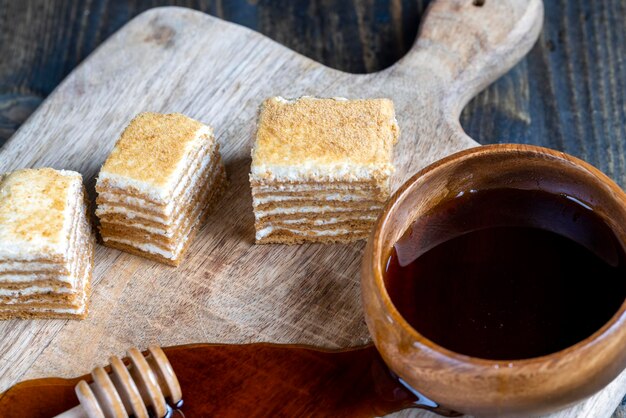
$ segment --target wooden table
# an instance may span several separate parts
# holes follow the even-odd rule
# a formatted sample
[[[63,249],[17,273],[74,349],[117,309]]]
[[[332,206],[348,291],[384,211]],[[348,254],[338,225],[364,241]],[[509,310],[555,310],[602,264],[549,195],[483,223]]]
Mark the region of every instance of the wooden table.
[[[102,41],[129,19],[145,9],[158,5],[175,4],[196,8],[255,29],[300,52],[326,64],[346,71],[359,72],[375,71],[393,63],[409,48],[415,36],[420,16],[428,1],[368,0],[357,2],[277,1],[267,5],[248,0],[214,1],[200,2],[194,1],[48,0],[0,0],[0,145],[69,72]],[[599,167],[624,187],[626,180],[626,0],[551,0],[546,2],[545,26],[542,37],[527,59],[470,103],[463,113],[462,124],[471,136],[482,143],[505,142],[531,143],[560,149],[582,158]],[[626,404],[618,416],[626,416]]]

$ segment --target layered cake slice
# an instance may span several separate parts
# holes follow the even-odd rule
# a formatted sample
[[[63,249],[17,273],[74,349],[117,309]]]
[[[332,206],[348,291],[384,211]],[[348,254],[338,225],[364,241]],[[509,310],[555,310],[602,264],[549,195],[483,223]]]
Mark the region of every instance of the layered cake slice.
[[[0,319],[21,318],[84,318],[87,314],[87,308],[93,264],[94,238],[88,217],[87,203],[81,175],[75,172],[43,168],[22,170],[0,175]]]
[[[95,187],[98,194],[96,214],[100,221],[100,234],[105,245],[171,265],[178,265],[195,232],[213,203],[224,189],[226,177],[224,168],[212,128],[197,121],[180,114],[142,113],[130,122],[102,167]]]
[[[250,179],[252,191],[257,243],[279,243],[294,244],[308,241],[321,242],[346,242],[366,238],[390,192],[389,180],[394,170],[392,163],[393,146],[397,141],[399,130],[395,117],[393,104],[389,99],[350,100],[338,98],[326,99],[307,97],[291,100],[276,97],[265,100],[260,109],[256,137],[253,149]]]

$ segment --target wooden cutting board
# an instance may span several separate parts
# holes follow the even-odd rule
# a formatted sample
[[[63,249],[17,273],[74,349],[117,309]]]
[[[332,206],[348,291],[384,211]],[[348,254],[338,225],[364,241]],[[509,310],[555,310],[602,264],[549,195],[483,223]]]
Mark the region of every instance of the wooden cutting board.
[[[141,111],[180,112],[215,126],[232,185],[202,229],[180,268],[172,268],[98,245],[90,314],[85,321],[5,321],[0,324],[0,392],[19,380],[36,377],[80,375],[131,346],[145,347],[151,343],[170,345],[197,342],[235,343],[265,341],[335,347],[357,346],[370,340],[360,307],[359,268],[363,243],[340,245],[255,246],[248,173],[257,106],[268,96],[342,96],[351,98],[386,97],[393,99],[402,133],[395,151],[395,188],[423,166],[458,150],[478,145],[462,132],[457,118],[469,99],[516,63],[530,48],[540,32],[543,14],[542,0],[487,0],[482,7],[472,0],[435,0],[412,50],[394,66],[378,73],[357,76],[331,69],[289,50],[257,33],[198,12],[179,8],[155,8],[135,18],[94,52],[53,93],[0,151],[0,172],[26,167],[50,166],[82,172],[93,199],[94,177],[129,119]],[[622,374],[612,385],[590,399],[555,417],[610,416],[626,390],[626,374]],[[429,413],[411,412],[418,417]]]

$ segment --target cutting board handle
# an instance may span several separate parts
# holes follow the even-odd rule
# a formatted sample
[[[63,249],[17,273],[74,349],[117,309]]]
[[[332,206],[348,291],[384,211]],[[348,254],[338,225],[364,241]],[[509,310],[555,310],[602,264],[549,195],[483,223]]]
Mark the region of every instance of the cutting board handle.
[[[432,72],[429,77],[436,81],[441,92],[445,114],[457,120],[460,113],[469,100],[489,84],[506,72],[530,50],[540,33],[543,21],[543,0],[436,0],[431,3],[424,16],[417,39],[411,50],[397,65],[405,73],[420,71]]]

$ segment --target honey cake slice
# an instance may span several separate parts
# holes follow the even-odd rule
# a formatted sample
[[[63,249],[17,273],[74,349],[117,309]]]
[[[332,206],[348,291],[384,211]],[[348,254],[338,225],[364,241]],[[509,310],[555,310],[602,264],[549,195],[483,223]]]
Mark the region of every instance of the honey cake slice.
[[[87,302],[93,266],[94,238],[88,217],[86,196],[80,174],[72,171],[44,168],[20,170],[0,176],[0,265],[5,267],[0,273],[0,319],[21,318],[84,318],[87,311]]]
[[[252,153],[250,180],[252,191],[257,243],[348,242],[366,237],[378,213],[389,196],[390,178],[394,171],[392,160],[393,148],[400,134],[392,101],[387,99],[358,99],[301,97],[293,100],[275,97],[264,101],[260,108],[255,141]]]
[[[217,143],[211,127],[181,114],[163,114],[146,112],[135,117],[124,131],[101,169],[96,185],[98,196],[96,214],[100,220],[100,234],[105,245],[161,262],[175,266],[179,264],[202,218],[206,216],[211,205],[219,196],[225,186],[225,172]]]
[[[82,319],[86,317],[88,312],[88,301],[90,294],[95,238],[89,225],[89,234],[85,233],[85,238],[81,244],[84,249],[77,260],[76,267],[72,274],[75,279],[75,286],[71,288],[58,288],[53,286],[49,287],[39,285],[21,289],[11,290],[0,288],[0,319],[20,318],[25,319],[45,318],[50,319],[65,319],[69,318]]]

